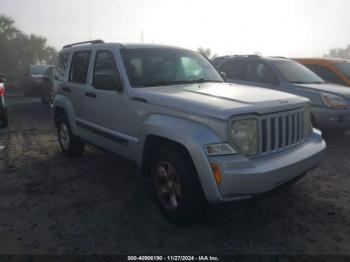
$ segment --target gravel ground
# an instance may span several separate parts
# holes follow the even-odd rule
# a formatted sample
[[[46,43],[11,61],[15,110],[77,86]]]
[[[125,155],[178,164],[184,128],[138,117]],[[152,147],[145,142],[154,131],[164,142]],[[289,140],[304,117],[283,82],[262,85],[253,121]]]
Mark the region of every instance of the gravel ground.
[[[148,180],[137,174],[133,163],[89,146],[84,156],[76,159],[68,159],[61,154],[56,137],[56,132],[50,119],[50,108],[38,100],[13,95],[8,97],[9,107],[10,128],[0,130],[0,254],[186,254],[290,254],[307,254],[350,255],[350,134],[333,135],[327,138],[328,148],[325,159],[319,167],[311,172],[299,183],[285,191],[278,192],[261,199],[233,205],[213,207],[204,219],[197,224],[186,228],[179,228],[168,223],[159,213],[152,200],[152,194]]]

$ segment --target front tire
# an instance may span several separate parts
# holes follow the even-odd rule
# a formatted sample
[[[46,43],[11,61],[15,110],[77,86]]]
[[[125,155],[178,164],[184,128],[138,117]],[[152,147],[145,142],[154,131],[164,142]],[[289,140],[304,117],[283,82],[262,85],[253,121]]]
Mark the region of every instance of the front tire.
[[[66,156],[70,157],[74,157],[81,156],[83,153],[85,145],[85,143],[81,141],[78,137],[74,136],[71,130],[69,123],[65,114],[62,114],[59,118],[57,122],[57,133],[60,146],[62,151]]]
[[[185,150],[179,149],[176,147],[164,147],[156,151],[152,159],[151,170],[152,180],[157,204],[164,216],[172,223],[178,225],[185,225],[193,222],[204,215],[207,207],[207,202],[204,196],[195,168],[191,159]]]

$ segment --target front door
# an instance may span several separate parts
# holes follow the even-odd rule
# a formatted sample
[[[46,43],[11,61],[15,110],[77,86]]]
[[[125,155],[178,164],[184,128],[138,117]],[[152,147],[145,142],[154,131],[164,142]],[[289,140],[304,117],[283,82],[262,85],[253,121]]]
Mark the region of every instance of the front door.
[[[121,83],[120,76],[113,50],[105,49],[96,52],[92,69],[92,77],[91,82],[85,91],[85,99],[87,122],[83,123],[89,130],[91,134],[91,139],[97,144],[102,146],[107,149],[125,157],[130,157],[130,148],[132,143],[137,140],[132,135],[132,120],[136,112],[130,111],[130,101],[126,92],[116,88],[113,84],[98,86],[97,82],[97,78],[103,76],[111,80],[110,83]]]

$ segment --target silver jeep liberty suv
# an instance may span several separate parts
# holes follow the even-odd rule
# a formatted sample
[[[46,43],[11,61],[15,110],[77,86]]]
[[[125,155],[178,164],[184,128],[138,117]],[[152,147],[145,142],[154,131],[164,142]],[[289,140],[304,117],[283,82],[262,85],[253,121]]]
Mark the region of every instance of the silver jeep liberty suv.
[[[53,107],[54,121],[58,131],[58,137],[63,153],[71,157],[83,154],[85,143],[90,143],[134,161],[141,171],[152,179],[156,201],[163,214],[173,223],[183,224],[203,214],[206,205],[246,199],[270,191],[283,184],[295,181],[318,164],[325,149],[325,144],[319,131],[312,128],[308,100],[291,94],[256,87],[225,83],[221,76],[207,59],[199,53],[179,48],[158,45],[106,43],[100,40],[67,45],[60,51],[56,67],[54,87],[56,91]]]

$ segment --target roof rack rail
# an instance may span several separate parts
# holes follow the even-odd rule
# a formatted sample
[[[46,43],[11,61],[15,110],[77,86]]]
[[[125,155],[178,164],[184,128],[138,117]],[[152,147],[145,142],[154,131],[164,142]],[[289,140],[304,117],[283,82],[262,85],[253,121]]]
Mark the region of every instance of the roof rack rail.
[[[261,56],[256,54],[253,54],[249,55],[232,55],[235,57],[241,57],[256,58],[261,58]]]
[[[278,58],[287,59],[287,57],[281,56],[271,56],[271,58]]]
[[[79,42],[63,46],[63,49],[79,45],[90,44],[101,44],[106,43],[102,40],[93,40],[89,41]]]

